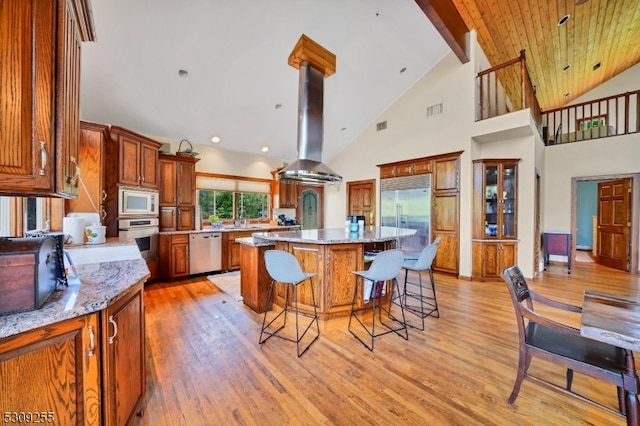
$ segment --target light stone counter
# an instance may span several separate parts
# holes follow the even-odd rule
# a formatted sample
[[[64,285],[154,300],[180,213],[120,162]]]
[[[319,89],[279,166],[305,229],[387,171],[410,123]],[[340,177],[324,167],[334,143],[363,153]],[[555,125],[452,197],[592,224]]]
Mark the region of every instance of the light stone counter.
[[[51,295],[40,309],[0,317],[0,339],[72,318],[102,310],[110,305],[129,289],[151,276],[144,259],[142,259],[135,243],[122,243],[117,241],[91,246],[66,247],[75,266],[80,281],[71,279],[68,287]]]
[[[416,230],[412,229],[389,227],[384,226],[380,227],[371,226],[366,228],[363,232],[357,232],[353,233],[343,228],[327,229],[318,229],[275,232],[270,232],[258,235],[254,233],[253,238],[274,241],[278,241],[298,243],[305,243],[326,245],[333,244],[374,243],[391,241],[395,239],[410,236],[415,234]]]

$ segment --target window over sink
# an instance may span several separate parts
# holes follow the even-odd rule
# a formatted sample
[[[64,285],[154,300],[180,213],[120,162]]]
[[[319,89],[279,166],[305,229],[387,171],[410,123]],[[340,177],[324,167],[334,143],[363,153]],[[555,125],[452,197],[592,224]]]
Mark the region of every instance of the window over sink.
[[[235,177],[226,178],[218,175],[214,176],[197,175],[196,181],[198,205],[201,209],[201,215],[204,220],[211,215],[217,215],[220,220],[253,219],[269,219],[270,208],[270,182],[266,180],[245,180]]]

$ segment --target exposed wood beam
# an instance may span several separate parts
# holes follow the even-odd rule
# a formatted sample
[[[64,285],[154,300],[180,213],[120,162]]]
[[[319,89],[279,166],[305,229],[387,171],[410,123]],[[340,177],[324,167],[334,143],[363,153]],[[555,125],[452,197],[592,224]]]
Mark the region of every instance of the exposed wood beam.
[[[451,0],[415,0],[418,5],[439,32],[444,39],[462,63],[469,63],[469,40],[468,35],[469,31],[464,21],[458,12]]]

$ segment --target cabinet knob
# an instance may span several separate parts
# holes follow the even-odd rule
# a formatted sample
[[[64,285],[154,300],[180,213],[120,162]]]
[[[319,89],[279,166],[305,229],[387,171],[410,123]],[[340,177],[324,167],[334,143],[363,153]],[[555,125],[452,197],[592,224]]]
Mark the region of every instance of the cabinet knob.
[[[102,194],[102,200],[105,201],[106,201],[106,200],[108,196],[107,192],[104,189],[102,192],[103,196]]]

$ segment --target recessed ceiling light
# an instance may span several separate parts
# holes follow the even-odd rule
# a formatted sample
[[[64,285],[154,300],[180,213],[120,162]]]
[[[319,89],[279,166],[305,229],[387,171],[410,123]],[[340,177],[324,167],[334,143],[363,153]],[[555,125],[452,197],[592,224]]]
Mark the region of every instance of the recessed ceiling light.
[[[593,67],[593,71],[597,70],[601,65],[601,63],[600,62],[596,63]]]
[[[267,146],[263,146],[261,149],[262,152],[267,152],[269,151],[269,147]]]
[[[282,108],[282,104],[276,104],[275,107],[275,109],[279,109]]]
[[[178,75],[182,78],[187,78],[189,75],[189,71],[185,69],[179,69],[178,71]]]
[[[407,68],[406,67],[402,67],[400,70],[400,72],[401,74],[405,72]]]
[[[568,64],[564,66],[562,70],[565,71],[567,71],[571,66],[572,65]]]
[[[220,142],[220,138],[217,136],[215,136],[211,138],[211,141],[214,143],[218,143]]]
[[[562,26],[564,24],[569,20],[570,16],[571,15],[565,15],[559,20],[557,24],[558,26]]]
[[[341,131],[346,131],[346,129],[348,128],[345,127],[341,128]]]
[[[564,96],[565,98],[570,96],[570,92],[568,92],[564,94]]]

